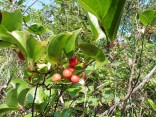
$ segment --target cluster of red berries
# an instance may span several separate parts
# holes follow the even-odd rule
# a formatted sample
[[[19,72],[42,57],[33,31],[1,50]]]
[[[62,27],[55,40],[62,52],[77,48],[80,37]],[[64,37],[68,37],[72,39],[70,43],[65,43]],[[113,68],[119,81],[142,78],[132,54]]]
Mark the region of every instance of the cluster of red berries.
[[[72,73],[75,71],[75,67],[78,63],[78,58],[77,57],[73,57],[69,59],[69,65],[65,70],[64,69],[62,73],[64,77],[68,79],[69,80],[74,83],[78,83],[80,81],[80,77],[77,75]],[[61,75],[59,73],[55,73],[52,77],[52,81],[56,82],[57,81],[61,80]]]

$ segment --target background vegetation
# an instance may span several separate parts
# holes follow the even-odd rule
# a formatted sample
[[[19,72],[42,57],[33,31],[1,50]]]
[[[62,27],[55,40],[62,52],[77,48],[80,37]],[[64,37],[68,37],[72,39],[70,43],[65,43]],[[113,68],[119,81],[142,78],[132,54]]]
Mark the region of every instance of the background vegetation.
[[[90,4],[96,2],[93,0],[89,0],[92,2],[84,4],[81,0],[49,0],[47,5],[41,0],[34,0],[31,5],[26,5],[30,1],[22,0],[2,0],[0,3],[2,9],[1,13],[0,40],[0,112],[0,116],[20,117],[43,116],[48,117],[52,116],[59,117],[97,117],[119,116],[128,117],[152,117],[156,116],[156,75],[154,74],[156,71],[156,33],[155,29],[156,15],[156,0],[127,0],[124,4],[123,0],[115,0],[120,2],[118,3],[113,2],[115,7],[109,7],[113,9],[119,6],[122,8],[117,10],[119,16],[113,17],[113,12],[104,10],[103,12],[100,7],[94,9],[94,6],[100,5],[97,1],[96,4]],[[51,77],[54,73],[58,72],[61,73],[61,71],[68,66],[67,60],[73,55],[78,57],[79,61],[75,73],[79,75],[86,84],[74,84],[64,80],[57,83],[52,82]],[[26,52],[19,43],[11,40],[14,37],[22,35],[22,39],[26,37],[29,32],[32,36],[27,42]],[[74,42],[70,42],[57,48],[52,40],[64,38],[66,37],[75,40]],[[18,52],[20,49],[23,53],[26,60],[22,62],[18,62]],[[4,20],[4,12],[11,13],[17,12],[17,14],[9,15]],[[43,71],[37,68],[36,64],[44,64]],[[38,3],[42,4],[40,8],[33,8],[33,5]],[[101,18],[100,13],[106,12],[105,19]],[[18,27],[18,20],[22,17],[22,25]],[[84,70],[87,74],[86,78],[82,78],[82,74]],[[60,54],[58,53],[64,50],[62,48],[66,49],[68,51]],[[91,10],[84,5],[91,5]],[[40,48],[41,46],[42,49],[38,51],[34,48]],[[30,41],[35,38],[38,41]],[[5,32],[4,26],[8,30]],[[93,16],[87,12],[93,13]],[[112,23],[109,29],[109,23]],[[87,43],[90,46],[83,45]],[[14,30],[18,31],[13,34]],[[122,17],[120,21],[120,13]],[[63,37],[59,36],[63,33]],[[47,46],[50,42],[51,46]],[[70,49],[65,48],[69,46]],[[105,6],[105,3],[101,5]],[[7,41],[7,39],[12,41]],[[50,63],[50,68],[48,67]]]

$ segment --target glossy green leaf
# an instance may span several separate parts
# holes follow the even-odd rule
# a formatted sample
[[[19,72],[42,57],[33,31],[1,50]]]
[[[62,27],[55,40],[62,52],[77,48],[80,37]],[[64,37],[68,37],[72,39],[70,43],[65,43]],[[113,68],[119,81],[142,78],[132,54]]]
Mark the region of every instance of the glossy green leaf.
[[[100,39],[105,37],[105,36],[99,25],[98,20],[95,16],[90,13],[88,13],[88,15],[90,22],[91,29],[95,39],[95,41],[98,41]]]
[[[6,104],[0,104],[0,114],[5,113],[9,111],[18,110],[18,108],[14,107],[10,107]]]
[[[103,62],[105,60],[105,56],[101,49],[100,49],[97,47],[91,44],[87,43],[83,43],[79,45],[79,47],[84,54],[95,59],[100,62]]]
[[[64,51],[68,58],[71,58],[69,57],[73,56],[73,54],[75,50],[75,43],[77,35],[80,33],[81,29],[79,29],[70,33],[72,34],[70,35],[69,35],[68,39],[67,39],[64,47]]]
[[[35,23],[31,25],[28,29],[28,31],[32,32],[30,33],[39,34],[43,34],[45,31],[44,27],[41,25],[37,23]]]
[[[63,50],[64,50],[66,55],[69,56],[71,56],[72,55],[74,50],[75,50],[75,42],[77,34],[81,31],[79,30],[77,30],[73,32],[68,32],[60,34],[56,36],[50,41],[48,49],[48,55],[51,60],[55,62],[61,62],[62,58]]]
[[[78,3],[87,11],[91,13],[97,17],[101,26],[103,26],[106,36],[111,40],[115,40],[115,39],[119,25],[121,19],[122,13],[126,0],[78,0]]]
[[[27,94],[29,90],[27,89],[23,89],[19,94],[18,98],[18,102],[20,105],[24,105],[25,99]]]
[[[29,59],[31,63],[32,62],[31,64],[39,59],[41,54],[42,54],[43,50],[43,48],[41,48],[41,46],[40,42],[33,37],[29,32],[25,31],[13,31],[11,34],[17,41],[18,42],[17,45],[22,52],[23,53],[24,53],[27,58],[27,59],[29,63]]]
[[[153,25],[156,21],[156,10],[146,10],[148,11],[144,11],[144,12],[140,14],[139,18],[142,24],[147,25]]]
[[[16,89],[11,89],[11,90],[7,92],[6,101],[7,105],[10,107],[17,107],[18,103],[17,98],[18,93],[17,95],[17,89],[15,88]]]
[[[2,14],[2,18],[1,25],[3,25],[6,29],[10,31],[10,32],[16,30],[21,30],[22,22],[23,18],[22,14],[20,10],[16,10],[12,12],[3,11]]]

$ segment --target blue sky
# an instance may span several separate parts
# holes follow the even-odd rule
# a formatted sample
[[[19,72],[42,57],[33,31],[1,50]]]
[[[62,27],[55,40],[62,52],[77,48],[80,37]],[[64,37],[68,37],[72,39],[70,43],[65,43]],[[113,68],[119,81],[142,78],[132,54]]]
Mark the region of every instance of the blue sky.
[[[39,9],[43,8],[42,7],[41,1],[42,2],[46,4],[50,4],[48,3],[55,1],[53,0],[37,0],[38,1],[34,4],[33,4],[32,8]],[[31,5],[33,3],[35,2],[33,1],[37,1],[35,0],[24,0],[27,2],[24,3],[27,7]],[[0,10],[2,7],[4,6],[0,6]],[[1,3],[3,0],[0,0]]]
[[[53,1],[55,0],[39,0],[31,7],[37,9],[41,9],[42,7],[41,1],[42,2],[46,4],[48,4]],[[33,3],[35,3],[33,2],[37,0],[26,0],[25,4],[28,6],[29,6]]]

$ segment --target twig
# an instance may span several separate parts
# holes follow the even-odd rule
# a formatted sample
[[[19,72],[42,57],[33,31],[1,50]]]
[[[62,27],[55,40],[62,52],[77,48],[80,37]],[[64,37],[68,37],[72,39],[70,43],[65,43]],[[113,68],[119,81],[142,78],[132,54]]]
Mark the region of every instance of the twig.
[[[134,88],[131,94],[132,95],[133,94],[145,85],[145,83],[149,81],[154,74],[155,72],[156,74],[156,66],[154,66],[154,68],[145,76],[143,81],[137,86]],[[114,108],[115,108],[124,101],[127,100],[128,94],[122,99],[121,98],[119,102],[115,104],[103,113],[102,112],[101,117],[105,115],[110,115],[108,114],[114,110]]]
[[[38,87],[38,85],[37,83],[35,90],[34,97],[32,105],[32,117],[34,117],[34,108],[36,96]]]
[[[54,112],[56,112],[57,106],[58,106],[59,98],[62,96],[63,92],[64,91],[60,91],[60,93],[56,102],[56,104],[54,108]]]
[[[29,8],[35,4],[38,0],[35,0],[31,5],[27,7],[27,9],[23,12],[23,16]]]
[[[156,71],[156,65],[150,72],[150,73],[146,75],[144,79],[139,85],[135,87],[132,93],[135,93],[138,89],[142,88],[145,84],[147,82],[151,79],[151,77]]]

